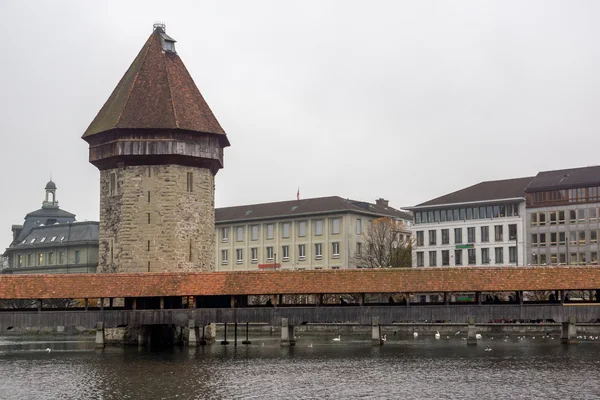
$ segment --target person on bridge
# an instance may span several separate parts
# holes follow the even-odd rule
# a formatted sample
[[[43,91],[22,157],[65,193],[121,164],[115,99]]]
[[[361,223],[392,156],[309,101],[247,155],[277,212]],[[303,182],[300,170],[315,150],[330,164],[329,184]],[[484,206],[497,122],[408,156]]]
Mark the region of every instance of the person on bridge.
[[[554,294],[555,293],[551,293],[549,297],[549,301],[552,303],[556,302],[556,298]]]
[[[392,296],[390,296],[388,300],[389,304],[394,304],[395,302]]]
[[[340,298],[340,304],[342,305],[346,305],[348,304],[341,296]]]
[[[272,306],[272,302],[270,298],[269,298],[266,303],[265,305],[270,307]]]

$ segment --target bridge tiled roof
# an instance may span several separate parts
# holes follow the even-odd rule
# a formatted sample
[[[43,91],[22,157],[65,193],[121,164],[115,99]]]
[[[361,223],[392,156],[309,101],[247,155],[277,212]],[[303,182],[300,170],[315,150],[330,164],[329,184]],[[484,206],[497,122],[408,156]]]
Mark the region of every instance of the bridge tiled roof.
[[[488,267],[349,270],[243,272],[99,274],[45,275],[0,275],[0,299],[98,298],[209,295],[304,294],[430,292],[496,291],[583,289],[595,290],[600,288],[600,266],[577,266],[573,267]]]

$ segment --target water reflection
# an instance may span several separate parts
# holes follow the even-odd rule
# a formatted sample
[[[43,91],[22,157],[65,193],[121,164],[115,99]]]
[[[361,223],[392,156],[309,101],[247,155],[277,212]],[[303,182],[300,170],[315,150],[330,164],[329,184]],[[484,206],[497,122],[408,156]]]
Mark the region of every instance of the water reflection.
[[[254,338],[252,345],[225,346],[219,345],[194,348],[147,349],[111,347],[96,352],[93,342],[23,340],[0,338],[0,398],[15,399],[197,399],[244,398],[277,399],[284,397],[304,399],[373,398],[444,398],[453,399],[476,398],[593,398],[600,392],[600,384],[596,378],[600,368],[600,343],[585,343],[575,346],[562,346],[556,341],[512,338],[508,341],[484,339],[479,345],[469,347],[457,337],[446,340],[399,338],[389,338],[384,346],[370,346],[370,339],[345,337],[335,344],[327,334],[298,338],[297,347],[281,348],[273,337]],[[46,348],[53,348],[51,353],[44,352]],[[484,352],[489,344],[492,352]]]

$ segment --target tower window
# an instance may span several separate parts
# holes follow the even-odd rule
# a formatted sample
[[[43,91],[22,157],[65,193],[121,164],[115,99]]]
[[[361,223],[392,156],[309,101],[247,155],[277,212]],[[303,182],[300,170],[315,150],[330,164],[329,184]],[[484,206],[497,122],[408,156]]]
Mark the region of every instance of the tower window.
[[[110,179],[109,194],[112,196],[116,195],[116,173],[114,172],[110,174]]]
[[[193,192],[193,173],[191,172],[187,172],[187,192]]]
[[[152,223],[151,222],[151,218],[150,213],[147,213],[147,216],[148,224]]]
[[[147,243],[147,251],[150,251],[150,240],[148,240]]]
[[[147,194],[148,198],[148,203],[152,202],[151,201],[151,195],[149,190]]]

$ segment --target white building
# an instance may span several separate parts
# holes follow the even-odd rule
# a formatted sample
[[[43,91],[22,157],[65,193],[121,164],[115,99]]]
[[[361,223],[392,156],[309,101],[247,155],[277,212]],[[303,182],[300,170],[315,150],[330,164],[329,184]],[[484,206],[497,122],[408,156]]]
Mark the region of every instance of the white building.
[[[525,189],[533,178],[532,177],[483,182],[423,203],[409,209],[413,211],[415,221],[411,231],[416,239],[416,245],[413,249],[413,266],[422,267],[484,265],[523,265],[526,261],[527,238],[525,226]]]
[[[410,234],[411,214],[390,207],[387,200],[378,199],[375,204],[332,196],[327,197],[220,208],[215,209],[216,247],[217,270],[224,271],[253,270],[278,268],[287,269],[325,269],[354,268],[353,258],[356,252],[367,251],[364,247],[364,234],[373,220],[383,217],[389,217],[403,222],[408,229],[404,233],[408,239]]]

